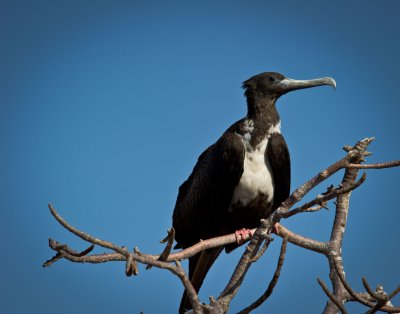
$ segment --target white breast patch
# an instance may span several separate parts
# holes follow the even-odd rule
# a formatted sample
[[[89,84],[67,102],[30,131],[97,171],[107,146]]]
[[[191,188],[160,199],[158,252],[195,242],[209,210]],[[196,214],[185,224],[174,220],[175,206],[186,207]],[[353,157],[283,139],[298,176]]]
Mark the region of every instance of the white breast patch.
[[[264,194],[267,198],[267,202],[272,201],[274,193],[274,185],[270,163],[265,157],[265,152],[269,138],[272,133],[280,133],[280,122],[276,125],[271,127],[268,131],[266,138],[263,140],[254,148],[250,145],[249,132],[244,135],[242,139],[246,148],[244,163],[244,170],[239,183],[235,188],[232,200],[230,205],[238,205],[245,206],[253,200],[256,199],[259,194]]]

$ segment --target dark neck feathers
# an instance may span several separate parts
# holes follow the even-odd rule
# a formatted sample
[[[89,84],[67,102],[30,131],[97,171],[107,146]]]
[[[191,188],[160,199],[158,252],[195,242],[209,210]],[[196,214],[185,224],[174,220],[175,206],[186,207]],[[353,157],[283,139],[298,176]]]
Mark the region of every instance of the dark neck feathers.
[[[247,117],[255,121],[259,121],[267,129],[273,125],[275,125],[279,122],[280,118],[275,105],[277,99],[278,98],[274,95],[267,94],[267,95],[250,90],[246,91],[247,104],[248,110]]]
[[[258,95],[254,93],[250,93],[246,92],[248,111],[247,115],[246,120],[251,120],[253,124],[253,128],[251,128],[251,138],[250,142],[253,147],[255,147],[267,136],[269,131],[271,127],[275,126],[280,122],[280,118],[275,106],[275,103],[277,99],[267,95]],[[240,133],[244,134],[250,131],[244,125],[244,130]]]

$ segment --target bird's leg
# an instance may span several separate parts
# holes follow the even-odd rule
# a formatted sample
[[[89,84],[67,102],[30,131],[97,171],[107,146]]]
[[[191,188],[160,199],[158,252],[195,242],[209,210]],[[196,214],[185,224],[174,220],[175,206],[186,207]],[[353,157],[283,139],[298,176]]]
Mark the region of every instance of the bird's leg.
[[[241,245],[242,244],[248,239],[252,237],[254,235],[254,231],[250,230],[252,229],[248,229],[242,228],[244,229],[236,230],[235,232],[236,240],[237,244]]]

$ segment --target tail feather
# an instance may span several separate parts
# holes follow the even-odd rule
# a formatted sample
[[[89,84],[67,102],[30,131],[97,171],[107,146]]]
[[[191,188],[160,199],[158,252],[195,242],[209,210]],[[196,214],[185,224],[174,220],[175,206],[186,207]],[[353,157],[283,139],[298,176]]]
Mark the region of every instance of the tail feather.
[[[194,288],[198,293],[202,284],[206,275],[216,259],[222,251],[222,248],[214,248],[202,252],[194,256],[189,259],[189,278]],[[179,311],[180,314],[184,313],[192,308],[189,298],[187,296],[186,291],[184,291],[181,301]]]

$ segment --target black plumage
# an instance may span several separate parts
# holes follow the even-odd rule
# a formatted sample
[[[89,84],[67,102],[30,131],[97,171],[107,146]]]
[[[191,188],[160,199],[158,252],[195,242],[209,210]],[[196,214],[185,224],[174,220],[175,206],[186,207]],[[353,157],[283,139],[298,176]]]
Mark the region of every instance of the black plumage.
[[[282,95],[293,90],[323,85],[337,86],[332,78],[324,78],[312,80],[291,80],[276,72],[266,72],[252,77],[243,83],[248,109],[247,115],[227,129],[219,139],[201,154],[190,176],[180,187],[173,215],[173,226],[176,232],[177,248],[186,248],[204,239],[231,233],[243,228],[254,228],[258,226],[260,219],[268,217],[288,196],[290,191],[290,157],[286,143],[280,132],[280,119],[275,104],[277,99]],[[189,277],[194,287],[198,291],[209,269],[223,248],[206,250],[189,259]],[[179,311],[182,313],[191,306],[184,293]],[[225,248],[228,252],[239,245],[233,245]]]

